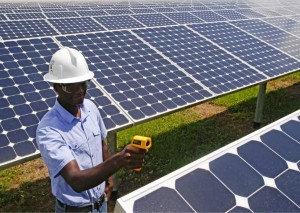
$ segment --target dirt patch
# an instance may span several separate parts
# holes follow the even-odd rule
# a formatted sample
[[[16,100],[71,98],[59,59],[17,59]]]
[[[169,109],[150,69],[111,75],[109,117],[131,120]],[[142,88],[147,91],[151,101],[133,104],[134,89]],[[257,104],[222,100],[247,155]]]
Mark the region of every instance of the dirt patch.
[[[199,105],[198,105],[194,107],[193,106],[193,110],[197,112],[201,117],[203,119],[207,118],[212,116],[226,111],[227,109],[227,107],[215,105],[211,103],[204,103]]]

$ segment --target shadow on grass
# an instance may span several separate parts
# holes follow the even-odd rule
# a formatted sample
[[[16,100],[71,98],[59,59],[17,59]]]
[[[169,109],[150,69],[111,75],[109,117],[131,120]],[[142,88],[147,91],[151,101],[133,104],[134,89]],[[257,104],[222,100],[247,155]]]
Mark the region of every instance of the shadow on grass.
[[[252,132],[257,130],[253,128],[253,122],[256,104],[256,98],[250,100],[234,106],[224,112],[210,117],[187,125],[181,125],[171,131],[152,138],[155,144],[146,157],[146,164],[142,172],[126,171],[122,170],[118,173],[120,177],[119,196],[120,197],[181,167]],[[12,189],[8,191],[0,191],[0,212],[53,212],[54,208],[54,198],[51,193],[49,177],[48,178],[23,184],[17,188]],[[266,125],[283,117],[299,109],[300,107],[300,85],[299,83],[287,88],[274,91],[267,94],[264,107],[262,126]],[[112,211],[114,203],[109,204],[109,211]]]
[[[28,182],[21,185],[17,188],[10,189],[9,191],[0,191],[0,212],[54,212],[54,198],[51,193],[50,178],[46,178],[44,179],[38,180],[34,182]]]

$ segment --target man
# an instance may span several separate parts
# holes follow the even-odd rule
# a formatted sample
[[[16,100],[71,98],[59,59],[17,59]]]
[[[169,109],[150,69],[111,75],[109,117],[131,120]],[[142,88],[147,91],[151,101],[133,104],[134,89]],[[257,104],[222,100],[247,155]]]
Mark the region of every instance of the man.
[[[107,212],[106,195],[108,200],[113,187],[112,175],[121,168],[133,169],[134,168],[140,168],[143,164],[145,151],[129,145],[120,152],[111,156],[108,153],[108,146],[105,139],[107,134],[102,118],[97,108],[93,102],[84,98],[88,87],[88,82],[94,75],[89,69],[84,57],[80,52],[74,49],[65,47],[59,50],[52,56],[49,67],[49,72],[44,76],[44,80],[53,83],[53,86],[58,95],[55,105],[49,112],[45,114],[37,129],[36,136],[37,142],[43,159],[48,168],[51,181],[52,192],[56,199],[55,212]]]

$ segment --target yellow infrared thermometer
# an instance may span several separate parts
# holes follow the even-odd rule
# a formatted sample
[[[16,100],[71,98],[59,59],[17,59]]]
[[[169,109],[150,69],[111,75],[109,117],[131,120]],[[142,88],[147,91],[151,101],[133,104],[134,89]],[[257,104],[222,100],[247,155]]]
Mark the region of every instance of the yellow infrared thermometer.
[[[150,147],[151,149],[152,144],[152,141],[150,137],[139,136],[137,135],[135,136],[134,136],[131,142],[131,145],[140,149],[145,149],[147,152]],[[133,169],[136,171],[141,171],[142,168],[137,168],[139,169]]]

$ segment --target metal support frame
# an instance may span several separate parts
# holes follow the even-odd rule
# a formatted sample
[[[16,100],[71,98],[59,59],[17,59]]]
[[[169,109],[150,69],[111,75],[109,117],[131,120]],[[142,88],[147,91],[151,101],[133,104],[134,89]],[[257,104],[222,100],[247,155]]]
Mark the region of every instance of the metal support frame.
[[[267,83],[268,82],[264,82],[259,85],[259,89],[257,99],[255,115],[253,127],[255,128],[259,128],[261,124],[262,119],[263,109],[265,98]]]

